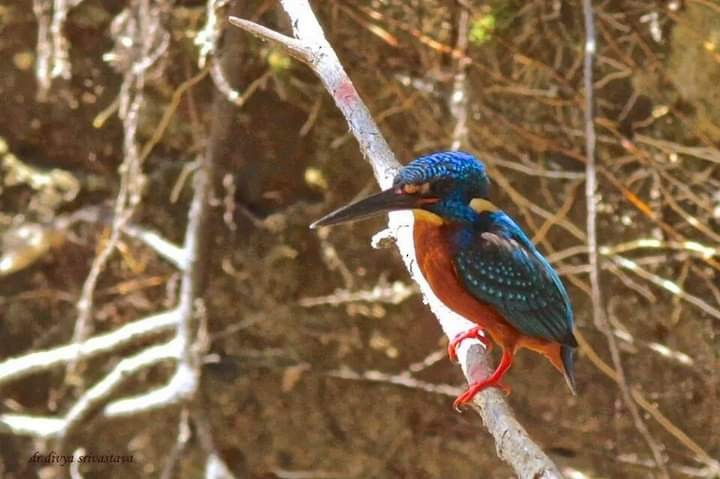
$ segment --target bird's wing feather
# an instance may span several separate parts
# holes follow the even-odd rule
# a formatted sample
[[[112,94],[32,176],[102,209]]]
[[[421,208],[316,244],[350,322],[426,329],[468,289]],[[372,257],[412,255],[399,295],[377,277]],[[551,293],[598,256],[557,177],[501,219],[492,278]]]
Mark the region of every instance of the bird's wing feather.
[[[457,248],[453,260],[457,275],[468,291],[478,299],[495,307],[509,323],[525,335],[575,346],[576,342],[572,332],[572,311],[567,293],[556,272],[535,248],[519,227],[504,213],[495,214],[488,227],[467,233],[459,241],[464,244]]]

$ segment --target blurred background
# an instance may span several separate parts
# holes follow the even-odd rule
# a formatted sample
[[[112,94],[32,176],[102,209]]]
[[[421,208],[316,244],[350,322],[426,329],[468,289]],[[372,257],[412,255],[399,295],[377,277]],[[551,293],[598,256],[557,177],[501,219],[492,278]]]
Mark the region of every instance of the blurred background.
[[[62,478],[70,468],[27,463],[34,452],[133,455],[133,464],[85,464],[72,473],[87,477],[208,477],[215,458],[238,478],[505,478],[514,474],[496,455],[495,444],[474,412],[456,414],[450,403],[465,379],[445,355],[447,342],[393,248],[372,250],[368,240],[384,226],[382,219],[315,232],[307,224],[343,203],[378,188],[341,114],[312,71],[280,50],[225,23],[229,13],[289,34],[288,18],[276,0],[221,1],[1,0],[0,17],[0,476]],[[594,4],[597,45],[594,74],[599,200],[597,220],[601,273],[609,336],[594,325],[589,290],[584,183],[585,159],[583,66],[585,34],[580,1],[423,0],[312,1],[328,38],[401,163],[424,153],[459,146],[485,160],[494,183],[493,200],[515,217],[562,275],[573,301],[581,343],[577,367],[578,397],[571,397],[557,372],[537,355],[520,352],[506,382],[514,389],[508,400],[522,425],[569,478],[719,477],[720,435],[720,4],[717,0],[607,1]],[[168,325],[79,359],[71,354],[48,366],[64,344],[83,343],[178,305],[190,323],[195,384],[190,395],[155,408],[116,415],[119,400],[164,386],[180,371],[175,355],[148,362],[124,375],[107,392],[95,387],[142,352],[174,337]],[[199,241],[196,265],[186,267],[173,248],[189,238]],[[625,378],[618,382],[608,336],[619,350]],[[14,375],[40,351],[50,351],[32,372]],[[75,410],[76,422],[34,424],[27,417],[70,418]],[[208,189],[197,180],[199,171],[209,179]],[[89,391],[103,393],[85,405]],[[26,429],[9,420],[22,416]]]

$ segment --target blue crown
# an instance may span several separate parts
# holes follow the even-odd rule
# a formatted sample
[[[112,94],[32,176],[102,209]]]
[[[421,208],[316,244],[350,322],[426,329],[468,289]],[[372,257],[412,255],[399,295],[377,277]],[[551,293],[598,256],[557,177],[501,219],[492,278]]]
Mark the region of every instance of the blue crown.
[[[416,184],[441,180],[449,180],[472,196],[487,197],[489,192],[489,180],[484,164],[479,160],[469,153],[458,151],[444,151],[418,157],[400,170],[394,179],[394,184]]]

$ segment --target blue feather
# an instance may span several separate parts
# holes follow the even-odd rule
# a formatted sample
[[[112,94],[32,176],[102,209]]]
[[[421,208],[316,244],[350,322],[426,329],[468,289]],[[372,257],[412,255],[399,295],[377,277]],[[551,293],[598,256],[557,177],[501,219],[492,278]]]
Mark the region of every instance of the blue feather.
[[[462,225],[454,235],[455,255],[453,259],[457,274],[469,292],[482,301],[493,305],[514,327],[527,336],[555,341],[575,347],[577,343],[572,333],[573,315],[568,295],[558,275],[547,261],[537,250],[519,226],[505,212],[490,212],[477,215],[473,222]]]

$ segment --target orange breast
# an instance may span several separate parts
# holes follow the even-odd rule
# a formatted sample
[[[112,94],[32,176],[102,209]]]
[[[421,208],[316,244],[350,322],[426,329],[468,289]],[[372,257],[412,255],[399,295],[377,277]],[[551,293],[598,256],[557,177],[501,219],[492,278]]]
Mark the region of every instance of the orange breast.
[[[413,234],[417,260],[421,271],[437,297],[450,309],[483,328],[489,334],[493,341],[504,349],[514,351],[518,348],[528,348],[544,355],[562,372],[559,344],[540,339],[524,336],[508,322],[492,306],[477,299],[465,290],[456,274],[451,258],[450,236],[452,227],[436,216],[423,211],[416,211]]]
[[[451,227],[445,223],[438,217],[426,212],[416,212],[413,233],[417,260],[421,271],[435,294],[447,307],[486,330],[496,343],[509,346],[515,343],[519,334],[493,307],[480,301],[467,292],[456,275],[451,258],[451,247],[449,240]]]

